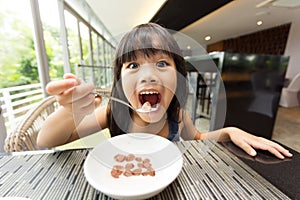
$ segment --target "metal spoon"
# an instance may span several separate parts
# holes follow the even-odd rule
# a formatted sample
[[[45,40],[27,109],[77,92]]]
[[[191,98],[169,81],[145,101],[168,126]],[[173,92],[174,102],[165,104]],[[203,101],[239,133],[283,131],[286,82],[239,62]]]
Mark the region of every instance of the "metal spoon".
[[[158,110],[158,109],[156,106],[155,108],[151,107],[151,109],[148,109],[146,110],[142,108],[135,108],[128,103],[120,99],[110,96],[107,97],[112,100],[120,103],[127,106],[136,112],[143,113],[147,113],[152,112]],[[96,92],[90,92],[96,96],[108,96],[106,95],[101,94],[101,92],[100,92],[94,91]]]

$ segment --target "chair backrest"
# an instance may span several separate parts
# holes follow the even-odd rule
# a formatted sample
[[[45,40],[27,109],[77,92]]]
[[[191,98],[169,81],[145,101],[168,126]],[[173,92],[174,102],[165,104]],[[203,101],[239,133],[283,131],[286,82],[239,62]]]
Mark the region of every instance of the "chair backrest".
[[[44,99],[35,107],[29,112],[28,112],[24,118],[21,122],[13,132],[9,134],[5,140],[4,149],[7,152],[23,151],[34,150],[40,150],[36,143],[37,136],[46,118],[59,107],[59,105],[56,100],[54,96],[49,96]]]
[[[298,73],[292,80],[288,86],[287,88],[292,90],[296,90],[300,91],[300,73]]]

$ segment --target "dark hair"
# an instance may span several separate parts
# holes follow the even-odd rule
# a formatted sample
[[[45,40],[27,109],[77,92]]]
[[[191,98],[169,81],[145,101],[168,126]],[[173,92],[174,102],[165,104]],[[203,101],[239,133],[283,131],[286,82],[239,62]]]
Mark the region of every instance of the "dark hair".
[[[185,105],[187,92],[186,73],[185,62],[181,53],[181,51],[177,43],[171,34],[166,29],[155,23],[149,23],[145,24],[142,24],[133,28],[130,32],[126,33],[121,40],[115,54],[114,67],[114,80],[111,95],[126,101],[128,101],[124,93],[120,79],[121,74],[121,70],[123,63],[130,61],[136,58],[137,52],[142,52],[148,57],[157,53],[158,52],[162,52],[174,59],[177,71],[182,76],[177,76],[177,87],[173,98],[167,111],[168,120],[179,121],[179,115],[180,107]],[[107,115],[108,123],[108,127],[112,136],[120,135],[127,132],[131,119],[130,113],[128,112],[128,108],[120,104],[111,101],[108,106]]]

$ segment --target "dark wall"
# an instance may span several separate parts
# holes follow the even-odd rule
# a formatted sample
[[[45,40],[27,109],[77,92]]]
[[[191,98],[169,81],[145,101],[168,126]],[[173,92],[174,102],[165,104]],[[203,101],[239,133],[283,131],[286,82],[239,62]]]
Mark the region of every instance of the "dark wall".
[[[234,53],[241,53],[262,54],[283,55],[284,53],[288,37],[291,24],[285,24],[280,26],[249,34],[234,38],[218,42],[207,46],[207,52],[218,51],[224,51]]]

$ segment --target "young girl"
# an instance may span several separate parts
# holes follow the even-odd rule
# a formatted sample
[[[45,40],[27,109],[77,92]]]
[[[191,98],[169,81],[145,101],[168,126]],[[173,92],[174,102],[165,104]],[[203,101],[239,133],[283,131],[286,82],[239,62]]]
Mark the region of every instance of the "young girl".
[[[228,127],[215,131],[204,133],[199,132],[194,126],[189,116],[183,109],[185,102],[187,91],[185,63],[180,50],[176,42],[167,30],[156,24],[148,23],[136,27],[122,38],[116,52],[116,57],[114,63],[114,80],[111,95],[113,97],[121,99],[129,103],[135,108],[146,107],[150,106],[157,109],[152,112],[141,113],[131,110],[127,107],[115,101],[111,101],[105,106],[97,106],[101,103],[101,98],[95,97],[92,93],[94,86],[89,83],[83,83],[79,78],[72,74],[66,74],[63,80],[50,82],[47,86],[47,92],[51,95],[55,95],[57,100],[62,107],[51,115],[47,119],[38,136],[37,142],[39,146],[46,147],[52,147],[70,142],[86,135],[94,133],[102,129],[109,128],[112,137],[118,135],[131,132],[145,132],[159,135],[173,141],[179,140],[180,137],[185,140],[195,139],[199,140],[212,139],[219,141],[225,141],[230,140],[250,155],[255,157],[256,153],[255,149],[261,149],[269,151],[277,157],[281,159],[293,156],[288,151],[278,144],[266,139],[252,135],[244,131],[234,127]]]

